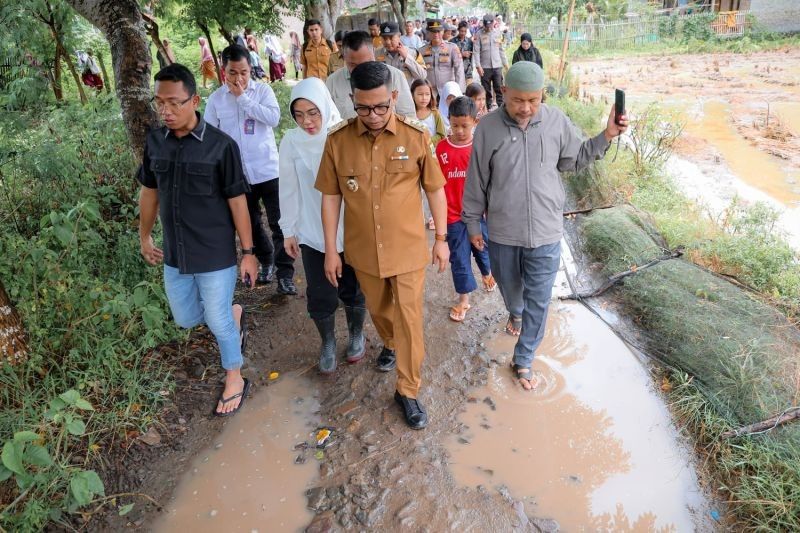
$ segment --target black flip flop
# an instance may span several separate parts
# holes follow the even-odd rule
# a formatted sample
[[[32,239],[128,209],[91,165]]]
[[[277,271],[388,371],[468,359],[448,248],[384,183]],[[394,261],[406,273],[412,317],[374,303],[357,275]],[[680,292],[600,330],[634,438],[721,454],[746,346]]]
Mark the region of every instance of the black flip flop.
[[[243,357],[244,355],[247,343],[248,334],[248,330],[246,316],[246,310],[243,304],[239,304],[242,308],[242,313],[240,317],[240,339],[241,353]]]
[[[241,397],[239,405],[232,411],[225,413],[216,412],[216,403],[213,412],[213,416],[223,417],[232,416],[241,409],[245,402],[245,400],[249,391],[250,383],[247,378],[243,378],[244,384],[242,392],[233,395],[227,398],[223,398],[224,389],[220,396],[217,403],[222,402],[224,404]]]

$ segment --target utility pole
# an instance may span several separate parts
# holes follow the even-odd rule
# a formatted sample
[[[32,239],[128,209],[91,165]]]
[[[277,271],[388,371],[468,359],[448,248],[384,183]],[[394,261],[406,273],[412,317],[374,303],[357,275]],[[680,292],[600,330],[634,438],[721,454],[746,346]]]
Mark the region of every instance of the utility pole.
[[[571,0],[567,21],[565,34],[559,66],[558,79],[558,86],[561,86],[565,74],[566,66],[566,56],[569,44],[570,32],[574,12],[575,0]]]

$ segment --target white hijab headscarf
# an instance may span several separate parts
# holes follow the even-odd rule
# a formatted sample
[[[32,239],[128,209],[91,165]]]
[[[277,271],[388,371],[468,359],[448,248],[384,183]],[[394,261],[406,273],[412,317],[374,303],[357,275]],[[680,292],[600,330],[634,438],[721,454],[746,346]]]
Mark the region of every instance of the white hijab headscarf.
[[[457,82],[453,81],[448,81],[439,92],[439,110],[446,127],[449,128],[449,107],[446,99],[450,96],[458,97],[464,96]]]
[[[316,173],[320,164],[327,136],[328,129],[342,120],[339,112],[335,105],[325,84],[319,78],[314,77],[304,79],[292,88],[290,99],[290,106],[297,99],[302,98],[312,102],[319,110],[322,116],[322,128],[316,135],[310,135],[300,127],[294,128],[285,133],[285,138],[291,142],[296,151],[298,157],[302,159],[312,172]]]

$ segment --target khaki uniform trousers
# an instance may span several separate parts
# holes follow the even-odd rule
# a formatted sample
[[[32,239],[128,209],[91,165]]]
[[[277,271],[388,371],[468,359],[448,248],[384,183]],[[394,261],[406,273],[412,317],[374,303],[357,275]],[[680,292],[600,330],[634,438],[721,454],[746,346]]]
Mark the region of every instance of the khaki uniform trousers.
[[[423,297],[425,277],[425,268],[386,278],[381,278],[356,270],[356,275],[364,296],[373,322],[386,347],[396,351],[397,391],[408,398],[417,398],[421,383],[421,369],[425,354],[423,327]]]

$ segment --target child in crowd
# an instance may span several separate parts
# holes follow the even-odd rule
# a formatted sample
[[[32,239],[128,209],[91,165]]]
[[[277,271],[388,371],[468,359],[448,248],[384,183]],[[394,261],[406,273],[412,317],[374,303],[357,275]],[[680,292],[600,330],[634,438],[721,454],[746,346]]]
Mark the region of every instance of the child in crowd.
[[[488,113],[486,106],[486,94],[485,90],[481,84],[476,82],[468,85],[465,92],[465,95],[471,98],[475,103],[477,107],[477,121],[480,121],[481,118]]]
[[[489,254],[486,247],[481,251],[471,245],[466,225],[461,220],[462,202],[467,171],[472,150],[473,131],[477,122],[477,106],[471,98],[464,96],[454,98],[449,107],[450,127],[450,135],[439,142],[436,148],[437,160],[446,179],[444,188],[448,206],[447,225],[447,240],[450,251],[451,268],[455,289],[458,294],[458,303],[450,309],[450,319],[457,322],[462,322],[470,308],[469,294],[478,288],[471,266],[471,257],[474,257],[482,276],[484,290],[491,293],[496,287],[496,283],[491,273]],[[481,223],[484,242],[488,242],[488,233],[485,218]]]
[[[450,81],[445,83],[445,84],[439,92],[439,112],[443,120],[446,127],[449,132],[449,105],[454,99],[463,95],[459,85],[455,81]]]
[[[416,118],[429,128],[432,150],[435,150],[436,145],[446,136],[447,132],[445,124],[440,114],[433,105],[432,96],[432,85],[425,79],[418,79],[413,82],[410,88],[416,109]]]

